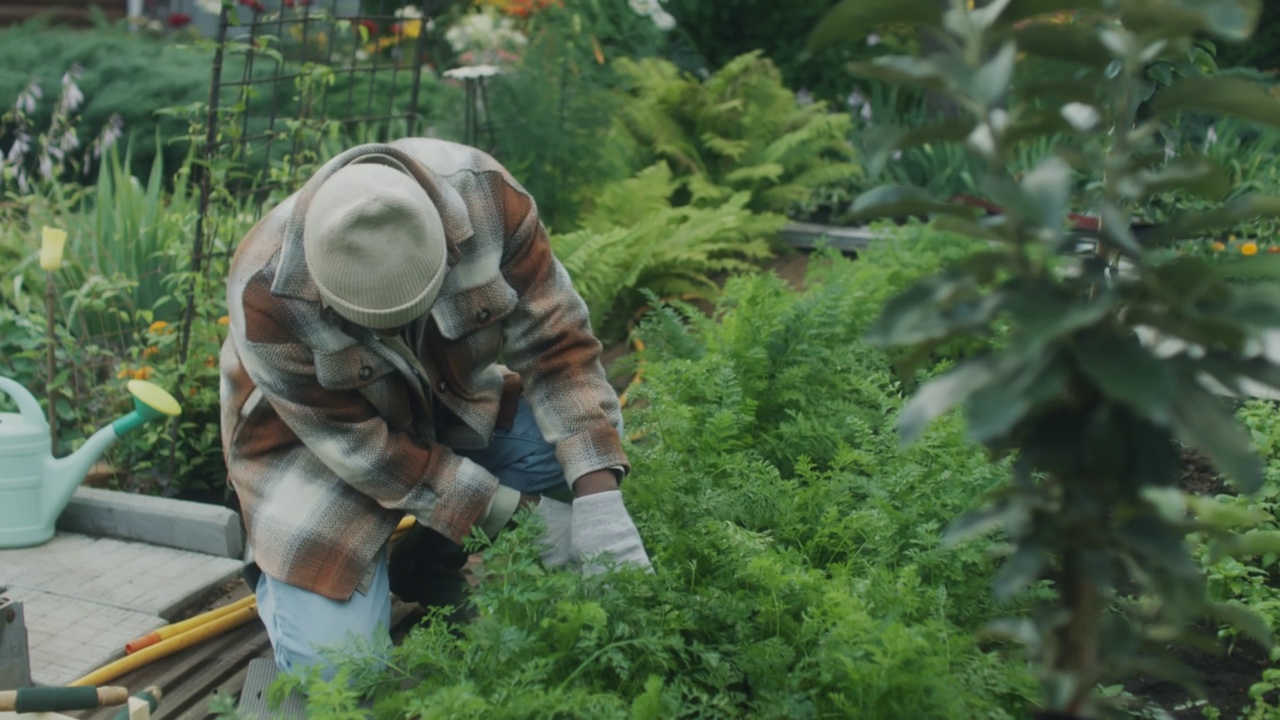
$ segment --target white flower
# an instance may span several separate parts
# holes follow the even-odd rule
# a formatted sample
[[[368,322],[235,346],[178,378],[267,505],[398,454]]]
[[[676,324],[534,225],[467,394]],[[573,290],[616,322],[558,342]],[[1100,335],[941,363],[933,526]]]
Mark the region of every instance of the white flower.
[[[656,27],[661,31],[666,32],[675,28],[676,24],[676,19],[670,14],[660,9],[651,16]]]
[[[222,4],[221,0],[195,0],[195,6],[200,10],[211,15],[220,15]]]
[[[868,35],[866,39],[866,45],[870,47],[874,47],[880,44],[881,40],[881,36],[877,33],[872,32]]]
[[[412,5],[405,5],[394,12],[395,17],[402,19],[421,19],[423,16],[419,7]]]

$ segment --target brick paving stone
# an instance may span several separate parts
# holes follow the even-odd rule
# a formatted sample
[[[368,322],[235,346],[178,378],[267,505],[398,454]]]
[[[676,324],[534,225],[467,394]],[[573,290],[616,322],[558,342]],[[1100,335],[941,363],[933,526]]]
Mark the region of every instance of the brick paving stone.
[[[34,589],[11,586],[5,595],[22,603],[29,637],[32,680],[37,685],[65,685],[123,655],[124,643],[168,623],[156,615],[106,606],[82,599],[58,595]]]
[[[31,548],[0,550],[0,586],[38,589],[54,594],[93,600],[107,606],[170,617],[205,590],[234,578],[240,571],[242,561],[140,543],[59,532],[50,542]]]
[[[125,642],[165,625],[202,594],[238,576],[242,561],[147,544],[61,532],[50,541],[38,547],[0,550],[0,584],[5,596],[22,603],[28,632],[32,680],[36,685],[64,685],[122,656]]]

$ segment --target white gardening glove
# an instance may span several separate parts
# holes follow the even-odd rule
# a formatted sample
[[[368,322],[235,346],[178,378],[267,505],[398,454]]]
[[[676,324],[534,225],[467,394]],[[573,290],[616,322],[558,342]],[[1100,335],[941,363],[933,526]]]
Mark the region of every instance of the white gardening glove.
[[[551,569],[569,565],[573,561],[572,530],[573,506],[547,497],[541,497],[535,509],[543,521],[545,529],[539,541],[543,548],[541,558],[545,567]]]
[[[573,559],[571,539],[572,505],[541,496],[533,507],[542,519],[546,529],[539,541],[542,547],[541,558],[546,568],[555,568],[569,564]],[[481,529],[493,540],[509,523],[524,501],[520,492],[505,486],[499,486],[486,513],[479,522]]]
[[[572,518],[572,555],[582,564],[584,577],[605,572],[604,560],[611,559],[618,564],[634,564],[651,570],[651,564],[638,531],[623,503],[621,492],[616,489],[578,497],[574,500]]]

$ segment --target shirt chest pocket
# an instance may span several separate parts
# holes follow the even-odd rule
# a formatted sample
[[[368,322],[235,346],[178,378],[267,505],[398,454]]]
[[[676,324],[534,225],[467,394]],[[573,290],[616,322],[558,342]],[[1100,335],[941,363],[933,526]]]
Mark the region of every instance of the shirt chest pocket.
[[[391,373],[395,369],[392,365],[366,347],[359,345],[354,345],[337,351],[316,352],[314,359],[317,380],[322,387],[333,390],[350,390],[362,388]]]
[[[499,275],[483,283],[439,298],[431,311],[442,336],[449,340],[458,340],[484,330],[499,330],[502,321],[514,311],[517,303],[517,293]]]
[[[409,389],[406,378],[398,372],[393,364],[364,345],[355,345],[338,351],[326,352],[317,352],[314,359],[317,381],[324,388],[336,391],[358,391],[373,405],[379,415],[394,429],[405,429],[412,421],[412,407],[409,401]]]

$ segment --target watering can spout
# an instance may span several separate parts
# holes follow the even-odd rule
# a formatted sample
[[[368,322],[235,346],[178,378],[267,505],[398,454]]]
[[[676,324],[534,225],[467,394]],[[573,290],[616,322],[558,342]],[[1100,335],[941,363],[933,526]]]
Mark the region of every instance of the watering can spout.
[[[158,386],[145,381],[133,380],[128,383],[128,388],[134,399],[134,410],[92,434],[82,446],[73,453],[63,458],[49,457],[46,462],[46,493],[44,499],[44,516],[57,518],[93,465],[111,445],[121,437],[152,420],[180,415],[181,410],[179,404],[170,394]]]

